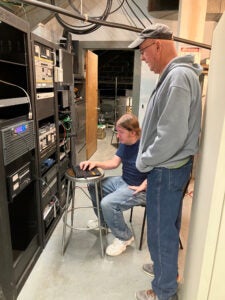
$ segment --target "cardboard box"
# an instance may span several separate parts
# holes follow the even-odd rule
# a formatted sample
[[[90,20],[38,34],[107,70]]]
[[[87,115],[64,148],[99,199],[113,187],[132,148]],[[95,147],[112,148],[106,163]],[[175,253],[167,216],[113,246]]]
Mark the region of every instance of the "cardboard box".
[[[97,139],[104,139],[106,135],[106,129],[105,131],[106,126],[104,125],[99,125],[97,129]]]

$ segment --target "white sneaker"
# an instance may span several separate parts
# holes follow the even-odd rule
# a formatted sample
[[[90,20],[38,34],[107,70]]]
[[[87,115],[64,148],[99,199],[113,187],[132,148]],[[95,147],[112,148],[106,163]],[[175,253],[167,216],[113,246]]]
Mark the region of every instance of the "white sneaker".
[[[87,224],[87,227],[91,229],[98,229],[98,220],[89,220]]]
[[[114,239],[113,243],[106,248],[106,254],[110,256],[115,256],[119,255],[125,251],[127,246],[128,246],[134,241],[134,237],[130,237],[132,238],[126,241],[123,241],[117,238]]]

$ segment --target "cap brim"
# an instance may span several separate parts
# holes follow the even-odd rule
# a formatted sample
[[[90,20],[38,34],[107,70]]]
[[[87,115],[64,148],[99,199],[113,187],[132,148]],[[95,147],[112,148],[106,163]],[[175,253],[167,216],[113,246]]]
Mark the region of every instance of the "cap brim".
[[[139,45],[143,43],[145,39],[138,37],[136,40],[131,43],[128,47],[129,48],[137,49],[139,46]]]

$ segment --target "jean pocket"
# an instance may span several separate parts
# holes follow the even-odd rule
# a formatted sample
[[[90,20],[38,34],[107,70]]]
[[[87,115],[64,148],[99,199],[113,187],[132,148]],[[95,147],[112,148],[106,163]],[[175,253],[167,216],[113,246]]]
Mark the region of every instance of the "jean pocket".
[[[183,191],[187,184],[190,178],[192,167],[192,162],[188,162],[188,163],[180,168],[176,169],[170,169],[169,172],[169,182],[170,190],[176,191],[177,190],[181,190]]]

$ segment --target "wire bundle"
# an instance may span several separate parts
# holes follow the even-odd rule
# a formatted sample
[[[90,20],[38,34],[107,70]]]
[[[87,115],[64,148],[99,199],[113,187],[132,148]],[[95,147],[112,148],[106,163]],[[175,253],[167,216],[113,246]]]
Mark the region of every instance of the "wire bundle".
[[[151,20],[147,17],[141,9],[139,5],[136,3],[137,1],[120,0],[116,1],[118,2],[118,7],[112,11],[111,12],[112,6],[112,0],[107,0],[105,9],[102,15],[95,17],[91,17],[92,19],[96,19],[96,21],[104,21],[109,17],[107,16],[111,15],[121,9],[125,17],[128,21],[131,25],[131,22],[136,28],[137,26],[135,23],[135,18],[140,23],[143,28],[145,28],[145,26],[135,12],[135,8],[137,8],[144,16],[150,24],[152,24]],[[98,23],[94,24],[92,23],[81,25],[74,25],[70,24],[64,20],[62,18],[57,12],[55,16],[60,25],[68,32],[79,35],[88,34],[93,32],[101,27],[102,25]],[[79,14],[79,15],[83,13],[81,9],[81,13],[79,10],[74,4],[72,0],[68,0],[68,3],[75,13]],[[87,13],[82,15],[85,16],[85,23],[89,22],[88,21],[88,17]],[[55,0],[51,0],[51,4],[55,5]],[[132,3],[136,7],[134,8],[132,7]],[[133,16],[130,15],[132,14]]]

